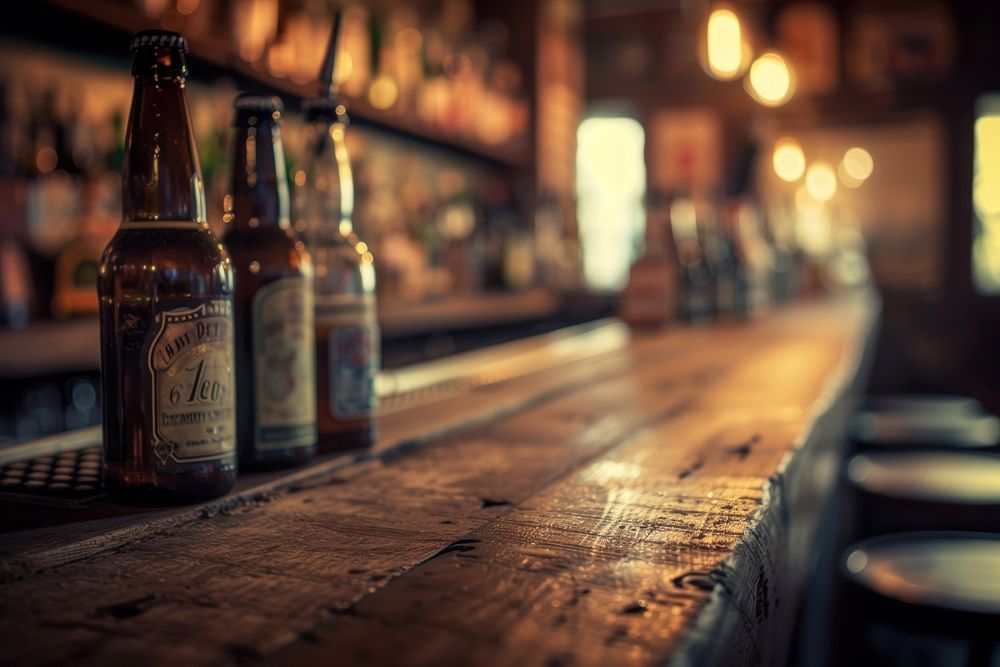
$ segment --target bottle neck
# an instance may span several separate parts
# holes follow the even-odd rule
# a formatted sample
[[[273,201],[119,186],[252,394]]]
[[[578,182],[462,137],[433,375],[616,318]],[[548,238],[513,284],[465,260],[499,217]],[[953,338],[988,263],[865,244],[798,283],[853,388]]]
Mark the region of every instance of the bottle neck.
[[[289,196],[283,146],[278,125],[258,117],[239,120],[234,141],[234,151],[231,211],[232,223],[236,229],[252,229],[260,227],[278,227],[284,229],[290,228],[289,207]]]
[[[321,201],[314,202],[307,228],[314,237],[351,237],[353,233],[354,193],[353,172],[346,142],[346,124],[340,121],[331,121],[325,118],[315,118],[313,124],[315,145],[311,169],[315,172],[307,176],[307,189],[314,190],[308,195]]]
[[[205,224],[207,219],[204,188],[185,91],[184,71],[153,67],[136,73],[133,96],[126,133],[123,169],[123,221],[127,223],[190,221]]]

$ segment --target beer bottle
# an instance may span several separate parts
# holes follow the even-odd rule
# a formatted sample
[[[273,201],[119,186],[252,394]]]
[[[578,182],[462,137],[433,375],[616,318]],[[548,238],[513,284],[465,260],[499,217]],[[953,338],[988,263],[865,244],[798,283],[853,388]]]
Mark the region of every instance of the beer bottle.
[[[313,318],[313,271],[311,259],[290,224],[288,187],[280,129],[283,107],[278,97],[243,95],[236,99],[232,192],[225,218],[229,227],[224,240],[236,271],[236,321],[237,433],[240,468],[272,467],[301,464],[314,457],[316,449],[315,358]]]
[[[320,453],[368,447],[376,440],[373,413],[375,408],[374,379],[379,364],[380,340],[375,304],[375,276],[373,255],[353,231],[353,179],[345,138],[348,119],[344,105],[331,96],[306,99],[309,140],[309,153],[301,187],[297,188],[296,214],[305,230],[306,242],[316,267],[315,304],[317,359],[317,408]]]
[[[661,327],[674,320],[677,313],[678,267],[672,233],[669,222],[668,199],[663,193],[652,191],[648,195],[645,235],[645,246],[643,252],[630,269],[628,282],[620,295],[619,304],[620,317],[633,328]]]
[[[712,286],[711,274],[699,236],[697,210],[692,199],[685,194],[681,196],[674,195],[670,205],[669,214],[670,231],[675,243],[675,254],[680,267],[681,284],[680,311],[682,319],[688,323],[699,323],[708,319],[711,313],[712,300],[711,296]]]
[[[122,189],[123,219],[102,257],[98,283],[101,328],[104,460],[105,485],[112,498],[129,503],[154,504],[191,501],[221,495],[232,487],[236,474],[233,345],[233,274],[228,253],[208,230],[202,177],[195,146],[185,91],[187,44],[177,33],[155,30],[136,33],[131,43],[134,89],[126,134]]]

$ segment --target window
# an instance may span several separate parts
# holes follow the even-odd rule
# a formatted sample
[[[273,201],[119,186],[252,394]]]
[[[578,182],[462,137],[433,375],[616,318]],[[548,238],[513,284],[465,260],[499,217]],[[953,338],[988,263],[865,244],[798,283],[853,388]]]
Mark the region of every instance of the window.
[[[593,117],[585,120],[579,126],[577,136],[577,192],[579,229],[584,275],[588,287],[596,291],[606,292],[620,290],[625,284],[644,230],[643,202],[646,184],[646,172],[644,156],[645,133],[642,125],[631,117]]]

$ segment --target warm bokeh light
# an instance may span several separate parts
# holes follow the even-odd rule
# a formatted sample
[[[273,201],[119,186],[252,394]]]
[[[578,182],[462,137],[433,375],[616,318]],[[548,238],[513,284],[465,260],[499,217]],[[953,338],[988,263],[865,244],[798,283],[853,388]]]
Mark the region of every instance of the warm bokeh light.
[[[796,191],[794,200],[796,209],[799,214],[803,216],[815,216],[821,213],[823,205],[808,192],[806,186],[800,186]]]
[[[977,214],[984,219],[1000,215],[1000,115],[980,116],[975,125],[976,159],[976,171],[973,190],[973,200]]]
[[[841,184],[849,188],[855,189],[861,187],[865,181],[856,178],[852,176],[846,171],[844,162],[842,160],[837,167],[837,176]]]
[[[792,76],[789,66],[781,56],[774,52],[766,52],[756,59],[750,67],[747,79],[747,90],[755,100],[767,106],[779,106],[788,101],[792,93]]]
[[[176,6],[179,14],[186,16],[192,14],[198,7],[200,3],[200,0],[177,0]]]
[[[55,150],[50,147],[43,147],[37,152],[35,161],[38,171],[42,174],[47,174],[52,172],[56,167],[58,163],[58,156]]]
[[[398,96],[398,87],[395,81],[390,77],[385,75],[381,75],[372,81],[368,94],[369,101],[374,108],[381,110],[389,109],[396,103]]]
[[[874,168],[874,161],[870,153],[862,147],[852,147],[846,151],[841,163],[844,171],[848,176],[857,181],[862,182],[869,178],[873,172]]]
[[[697,216],[695,206],[690,198],[675,198],[671,203],[669,212],[672,232],[677,239],[684,239],[697,238]]]
[[[396,35],[395,42],[399,48],[408,53],[417,53],[421,48],[423,44],[423,36],[420,31],[411,27],[400,30]]]
[[[822,256],[828,254],[833,246],[833,231],[829,211],[825,206],[810,193],[807,185],[798,187],[795,197],[795,202],[798,213],[794,222],[794,232],[795,244],[801,249],[812,256]]]
[[[341,49],[338,52],[336,60],[334,64],[333,83],[338,87],[343,85],[350,77],[353,71],[354,62],[351,54]]]
[[[809,194],[815,199],[820,202],[826,202],[833,198],[836,193],[837,187],[837,179],[834,170],[828,163],[822,162],[816,162],[810,165],[806,173],[806,188]]]
[[[277,32],[279,13],[279,5],[278,0],[241,0],[233,6],[235,29],[234,33],[238,36],[239,51],[242,58],[249,62],[256,62],[263,56],[266,48],[273,40]]]
[[[977,289],[981,292],[991,294],[1000,293],[1000,99],[990,97],[989,111],[978,117],[974,125],[975,152],[973,182],[973,205],[978,224],[973,249],[974,272]]]
[[[291,70],[294,59],[294,51],[291,46],[285,43],[272,45],[268,51],[266,61],[268,72],[276,77],[282,78],[286,78]]]
[[[706,51],[708,69],[710,74],[716,78],[726,80],[735,78],[741,74],[743,69],[743,43],[741,26],[738,17],[733,11],[723,8],[718,8],[711,12],[707,22]]]
[[[792,138],[781,138],[775,144],[772,161],[775,173],[781,179],[787,182],[794,182],[800,179],[804,174],[806,165],[805,157],[799,142]]]

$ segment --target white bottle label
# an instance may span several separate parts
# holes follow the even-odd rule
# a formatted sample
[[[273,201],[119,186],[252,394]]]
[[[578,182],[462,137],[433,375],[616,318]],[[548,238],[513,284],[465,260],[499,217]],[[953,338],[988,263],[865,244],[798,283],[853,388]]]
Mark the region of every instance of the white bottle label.
[[[328,372],[329,408],[332,415],[341,420],[366,418],[372,415],[376,406],[374,387],[375,376],[380,364],[380,336],[377,322],[374,298],[368,296],[342,296],[317,301],[317,320],[330,327],[328,339]]]
[[[314,367],[315,354],[312,285],[300,275],[280,279],[259,289],[254,296],[252,317],[253,327],[252,335],[255,370],[255,449],[271,450],[314,445],[317,438]]]
[[[235,388],[234,384],[232,306],[227,299],[215,299],[192,308],[181,308],[160,312],[157,316],[158,323],[148,347],[148,361],[152,382],[154,453],[163,465],[170,459],[180,463],[218,459],[231,455],[235,448]]]

